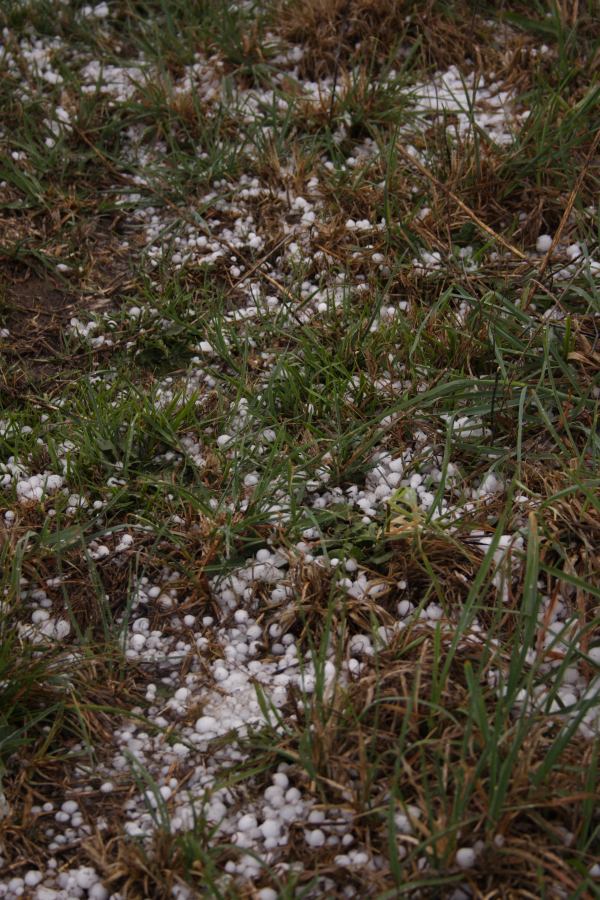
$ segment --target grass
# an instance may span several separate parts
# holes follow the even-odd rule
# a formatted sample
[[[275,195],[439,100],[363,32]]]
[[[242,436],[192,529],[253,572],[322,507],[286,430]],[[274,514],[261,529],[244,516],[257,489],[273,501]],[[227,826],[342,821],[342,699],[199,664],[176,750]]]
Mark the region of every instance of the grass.
[[[30,0],[3,6],[4,54],[0,56],[0,321],[0,544],[2,581],[0,675],[1,852],[6,881],[55,856],[63,870],[93,864],[109,890],[130,897],[227,897],[274,896],[598,897],[598,737],[599,601],[598,278],[598,32],[593,3],[348,2],[248,3],[114,0],[104,18],[86,15],[82,5]],[[279,704],[258,675],[254,680],[260,716],[245,733],[227,733],[200,750],[188,738],[211,693],[233,613],[219,599],[220,582],[268,545],[287,554],[286,593],[274,602],[268,579],[258,578],[243,602],[261,630],[256,655],[264,667],[277,663],[273,635],[290,636],[301,672]],[[306,803],[306,815],[290,822],[288,844],[274,852],[240,845],[226,823],[245,810],[259,816],[271,778],[282,767]],[[149,602],[143,613],[167,643],[149,663],[130,650],[144,578],[177,591],[176,608]],[[365,487],[380,450],[404,459],[403,481],[369,518],[352,500],[352,486]],[[505,143],[486,128],[473,83],[500,84],[519,117]],[[420,89],[454,65],[467,86],[467,100],[442,115],[416,107]],[[57,847],[53,808],[76,796],[90,828]],[[175,686],[161,667],[172,655],[179,678],[191,675],[197,698],[178,718],[167,704]],[[65,490],[20,503],[16,482],[35,473],[61,474]],[[91,60],[134,70],[118,97],[84,74]],[[130,752],[115,775],[120,732],[148,734],[154,751]],[[309,844],[309,810],[321,812],[328,838],[351,832],[353,843]],[[31,634],[31,616],[42,596],[48,615],[66,623],[64,633]],[[145,795],[152,824],[146,840],[128,834],[123,825]],[[165,799],[161,753],[186,741],[191,755],[166,766],[179,787]],[[353,595],[344,583],[348,558],[357,562],[370,590]],[[190,827],[173,827],[187,786],[196,796]],[[554,235],[551,254],[535,253],[536,238]],[[34,38],[49,48],[42,64],[31,61]],[[194,771],[209,767],[211,784],[199,793]],[[474,850],[473,866],[458,866],[460,848]],[[314,230],[302,226],[305,204],[313,203]],[[68,125],[52,128],[58,106],[68,111]],[[323,80],[309,97],[299,82]],[[577,241],[582,252],[574,264],[566,249]],[[115,776],[113,794],[99,789]]]

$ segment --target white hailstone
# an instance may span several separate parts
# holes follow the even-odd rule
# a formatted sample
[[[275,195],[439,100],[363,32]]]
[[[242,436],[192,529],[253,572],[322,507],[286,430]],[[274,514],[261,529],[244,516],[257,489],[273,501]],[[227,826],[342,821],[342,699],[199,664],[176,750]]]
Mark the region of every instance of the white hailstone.
[[[48,887],[43,886],[39,886],[35,893],[35,900],[58,900],[59,896],[59,891],[53,889]]]
[[[231,443],[232,439],[231,435],[227,434],[220,434],[217,439],[217,445],[222,448],[225,447]]]
[[[296,788],[292,787],[285,793],[285,798],[288,803],[297,803],[301,798],[300,791]]]
[[[48,611],[44,609],[38,608],[32,614],[31,619],[33,624],[40,624],[41,622],[46,621],[51,617]]]
[[[245,832],[252,831],[257,828],[257,820],[255,816],[251,814],[245,814],[238,820],[237,827],[241,832]]]
[[[546,253],[550,248],[552,244],[552,236],[545,234],[543,234],[538,236],[536,243],[536,248],[538,252],[542,253]]]
[[[258,900],[277,900],[278,896],[277,892],[271,888],[264,888],[259,890],[257,896]]]
[[[205,715],[198,719],[195,724],[195,729],[199,734],[215,733],[217,729],[217,720],[213,716]]]
[[[276,820],[267,818],[259,827],[265,839],[272,838],[278,838],[280,834],[281,828],[280,823]]]
[[[64,801],[61,806],[61,810],[69,815],[71,815],[78,811],[79,807],[78,803],[74,800]]]
[[[308,824],[320,824],[325,821],[326,816],[323,810],[314,809],[309,813],[308,820]]]
[[[39,884],[42,879],[42,873],[38,870],[28,870],[24,877],[24,884],[30,887],[34,887]]]
[[[98,881],[88,890],[88,900],[108,900],[109,895],[109,891]]]
[[[496,477],[493,473],[489,473],[482,481],[477,493],[479,497],[484,497],[498,492],[503,489],[503,484],[501,480]]]
[[[57,84],[62,83],[62,77],[57,73],[51,70],[47,70],[41,73],[43,79],[51,84]]]
[[[94,868],[87,866],[82,866],[74,873],[77,886],[85,890],[89,890],[98,880],[98,875]]]
[[[431,603],[425,610],[427,618],[434,621],[441,619],[443,612],[441,608],[437,604]]]
[[[272,553],[268,549],[264,548],[257,552],[256,557],[257,561],[260,563],[270,562],[272,557]]]
[[[563,677],[563,681],[567,684],[574,684],[578,681],[579,677],[579,670],[575,667],[570,667],[565,670]]]
[[[56,621],[54,628],[54,634],[57,639],[62,639],[68,636],[71,630],[71,626],[69,622],[63,619],[60,619]]]
[[[325,845],[326,837],[325,833],[320,829],[314,829],[316,830],[309,831],[305,833],[306,841],[310,846],[316,848],[321,847]]]
[[[173,745],[171,749],[177,756],[183,758],[189,755],[190,751],[188,747],[183,744],[178,742]]]
[[[130,644],[133,650],[140,652],[144,647],[146,642],[146,638],[144,634],[136,633],[131,636],[130,640]]]
[[[456,852],[455,861],[458,866],[463,869],[468,869],[474,866],[476,859],[476,854],[473,848],[467,847],[462,847]]]
[[[565,707],[569,707],[575,705],[577,701],[575,694],[570,691],[559,690],[559,695],[562,702]]]

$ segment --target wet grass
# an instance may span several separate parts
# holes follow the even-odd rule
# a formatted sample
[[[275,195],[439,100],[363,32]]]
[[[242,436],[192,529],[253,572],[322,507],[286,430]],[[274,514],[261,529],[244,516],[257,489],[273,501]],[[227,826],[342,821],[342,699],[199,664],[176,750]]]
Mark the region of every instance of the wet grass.
[[[81,15],[80,4],[6,3],[0,16],[18,72],[0,56],[0,311],[1,395],[0,462],[18,461],[31,472],[63,472],[69,490],[28,506],[17,502],[14,483],[0,487],[2,565],[0,769],[7,808],[0,824],[9,872],[48,854],[43,815],[31,813],[32,797],[61,797],[76,761],[85,768],[111,756],[110,733],[123,716],[144,716],[144,687],[154,676],[123,653],[137,578],[170,565],[198,608],[215,613],[207,579],[234,569],[269,541],[291,552],[305,539],[313,556],[357,560],[380,590],[359,600],[346,595],[340,570],[294,561],[292,602],[280,607],[258,604],[258,624],[292,634],[316,673],[314,691],[291,690],[284,710],[275,710],[257,685],[266,723],[240,742],[246,761],[223,770],[219,780],[255,803],[280,762],[334,824],[345,813],[374,867],[344,862],[341,848],[310,848],[297,822],[285,854],[298,869],[263,871],[255,887],[272,887],[278,896],[496,896],[593,897],[599,889],[591,868],[599,853],[597,725],[590,725],[598,705],[598,397],[600,392],[598,245],[598,32],[592,5],[362,2],[232,6],[215,2],[115,2],[104,20]],[[123,835],[121,808],[104,800],[93,783],[94,801],[109,830],[67,850],[65,859],[91,863],[122,897],[172,896],[173,886],[186,881],[200,897],[250,897],[255,888],[227,874],[226,864],[241,855],[203,816],[183,835],[170,830],[168,804],[159,805],[151,848]],[[414,111],[416,87],[450,65],[500,83],[528,113],[508,144],[497,144],[476,124],[461,136],[454,115],[441,119]],[[378,448],[412,451],[409,476],[434,461],[441,478],[426,477],[435,502],[427,513],[409,487],[398,491],[370,523],[346,499],[349,486],[363,483]],[[226,250],[211,268],[176,263],[186,227],[209,236],[236,216],[218,203],[234,197],[242,174],[257,179],[265,191],[249,202],[265,247]],[[27,633],[32,604],[28,589],[61,578],[47,594],[71,627],[63,642],[32,643]],[[321,203],[312,252],[291,257],[285,227],[300,217],[288,194],[303,195],[314,178]],[[81,70],[93,58],[107,65],[138,65],[131,94],[116,101],[84,81]],[[18,48],[28,30],[63,41],[50,58],[63,83],[47,82]],[[340,93],[309,103],[278,52],[301,44],[300,78],[329,77]],[[198,53],[219,74],[221,97],[175,89]],[[161,220],[163,256],[154,262],[141,214],[151,206]],[[251,281],[280,304],[242,320]],[[124,531],[135,536],[131,550],[103,561],[92,560],[93,541],[114,547]],[[308,483],[319,483],[325,466],[337,502],[315,507]],[[153,789],[152,775],[131,761],[131,788]],[[48,122],[59,105],[69,111],[70,126],[54,134]],[[574,671],[586,676],[590,689],[563,700]],[[553,256],[534,252],[540,233],[554,235]],[[351,657],[360,661],[356,677],[331,679]],[[316,284],[322,295],[320,315],[304,319]],[[370,233],[346,228],[350,218],[384,224]],[[271,89],[248,113],[244,89]],[[477,493],[488,474],[503,485],[494,497]],[[465,871],[456,864],[460,848],[475,849],[475,862]],[[417,260],[434,250],[443,264],[424,272]],[[560,278],[575,240],[582,250],[577,265]],[[352,638],[371,634],[371,651],[358,652]],[[507,556],[501,552],[504,535],[521,537]],[[424,615],[432,602],[442,611],[435,626]],[[74,493],[87,500],[75,513],[68,500]],[[395,630],[404,602],[414,612]],[[201,465],[188,452],[190,439],[198,443]],[[358,157],[364,139],[372,139],[370,156]],[[168,628],[168,616],[157,609],[153,620]],[[559,605],[563,631],[551,629]]]

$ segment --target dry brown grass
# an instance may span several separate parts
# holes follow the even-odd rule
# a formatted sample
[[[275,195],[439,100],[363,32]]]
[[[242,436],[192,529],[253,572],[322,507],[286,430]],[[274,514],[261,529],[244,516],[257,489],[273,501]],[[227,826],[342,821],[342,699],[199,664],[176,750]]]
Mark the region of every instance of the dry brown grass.
[[[420,51],[427,64],[442,67],[476,57],[474,50],[478,43],[489,43],[490,27],[470,10],[468,3],[460,4],[452,18],[440,16],[434,0],[420,4],[407,0],[307,0],[297,3],[283,3],[278,14],[278,24],[281,32],[288,40],[302,44],[307,49],[301,66],[303,75],[314,78],[333,73],[339,64],[345,64],[360,58],[376,64],[385,60],[393,49],[404,39],[404,45],[411,40],[420,42]]]

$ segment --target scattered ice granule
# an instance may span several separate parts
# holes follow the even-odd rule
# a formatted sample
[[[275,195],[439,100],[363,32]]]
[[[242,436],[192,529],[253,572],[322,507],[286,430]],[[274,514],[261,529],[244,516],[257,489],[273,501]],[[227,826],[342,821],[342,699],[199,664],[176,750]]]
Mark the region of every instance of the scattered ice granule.
[[[99,878],[95,869],[88,866],[83,866],[75,871],[75,880],[78,887],[89,891],[90,888],[98,882]]]
[[[92,16],[100,19],[108,17],[109,13],[109,8],[106,2],[103,2],[92,8],[91,13]]]
[[[539,253],[547,253],[552,245],[552,236],[545,234],[541,234],[543,235],[539,235],[536,241],[536,248]]]
[[[59,73],[52,69],[47,69],[40,73],[41,77],[48,83],[53,85],[62,84],[63,80],[62,76]]]
[[[89,501],[84,496],[77,494],[71,494],[68,499],[67,506],[67,513],[74,514],[77,509],[86,509],[89,505]]]
[[[24,505],[41,500],[45,497],[55,493],[63,486],[63,477],[55,474],[45,473],[41,475],[33,475],[28,478],[17,481],[16,488],[17,500]]]
[[[24,882],[26,886],[31,887],[35,887],[42,881],[43,875],[41,871],[31,869],[26,872],[24,878]]]
[[[493,473],[488,473],[482,481],[476,493],[479,498],[485,498],[496,494],[504,490],[504,483]]]
[[[134,542],[133,536],[126,533],[121,536],[119,543],[115,549],[115,553],[120,553],[125,551],[131,548]]]
[[[205,715],[196,720],[195,727],[196,731],[201,734],[209,734],[212,736],[216,735],[218,726],[217,720],[212,716]]]
[[[463,847],[457,850],[455,858],[456,864],[463,869],[468,869],[473,867],[476,861],[476,854],[474,849],[469,847]]]
[[[82,323],[78,318],[74,317],[70,319],[70,328],[71,332],[85,339],[89,338],[91,335],[99,326],[98,322],[91,321],[87,323]]]
[[[143,62],[138,66],[123,67],[111,65],[103,65],[97,60],[92,60],[81,70],[82,88],[82,93],[98,93],[108,94],[118,101],[125,101],[133,95],[136,89],[136,82],[141,81],[144,73]],[[145,162],[140,157],[140,163]]]
[[[266,818],[262,824],[259,827],[265,839],[272,838],[278,838],[282,827],[276,819]]]
[[[447,127],[450,133],[456,131],[461,135],[468,135],[476,128],[486,132],[491,139],[497,143],[506,145],[512,143],[514,130],[526,114],[515,111],[513,95],[492,81],[488,82],[475,71],[465,75],[460,72],[457,66],[451,66],[447,71],[436,73],[430,81],[414,86],[411,95],[416,111],[428,117],[452,113],[452,123]],[[418,152],[411,146],[407,151],[418,157]]]
[[[314,830],[305,832],[305,837],[307,844],[311,847],[316,848],[323,847],[326,842],[326,836],[324,832],[320,829],[314,829]]]
[[[416,271],[423,274],[441,269],[443,265],[442,257],[440,251],[428,251],[423,249],[421,250],[418,258],[413,259],[413,265]]]
[[[130,646],[132,650],[138,653],[142,651],[145,645],[146,641],[146,637],[141,633],[135,633],[130,637],[129,642]]]

